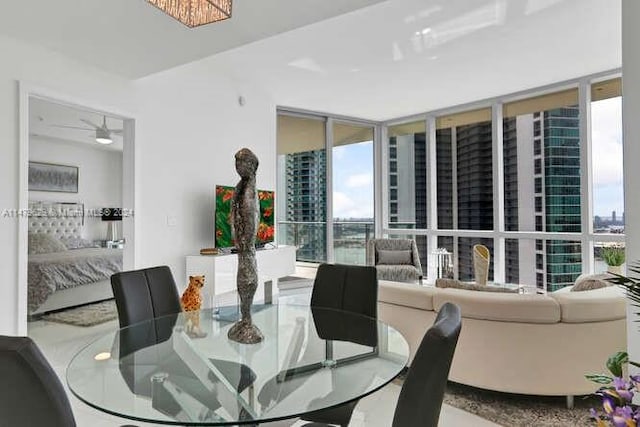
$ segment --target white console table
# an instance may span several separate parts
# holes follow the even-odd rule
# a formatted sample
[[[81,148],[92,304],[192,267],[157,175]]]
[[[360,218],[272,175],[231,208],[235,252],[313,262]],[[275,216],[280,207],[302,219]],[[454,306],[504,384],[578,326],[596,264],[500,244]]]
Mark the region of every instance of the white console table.
[[[236,254],[227,254],[186,256],[186,284],[190,275],[205,275],[205,286],[203,290],[203,305],[209,308],[211,297],[236,290],[236,279],[238,258]],[[259,286],[256,292],[256,302],[261,300],[261,289],[264,289],[264,303],[272,303],[273,286],[277,286],[278,279],[295,273],[296,251],[295,246],[280,246],[270,249],[261,249],[256,251],[259,282]]]

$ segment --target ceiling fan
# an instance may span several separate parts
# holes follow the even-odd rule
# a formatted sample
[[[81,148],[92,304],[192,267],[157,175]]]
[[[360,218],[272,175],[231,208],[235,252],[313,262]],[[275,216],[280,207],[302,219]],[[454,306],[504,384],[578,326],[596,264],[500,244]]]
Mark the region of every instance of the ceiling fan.
[[[82,122],[91,127],[90,128],[84,127],[80,127],[64,125],[57,125],[53,124],[49,126],[62,128],[82,130],[95,131],[95,138],[98,143],[107,145],[112,143],[114,141],[111,137],[112,134],[118,135],[122,135],[124,129],[111,129],[107,127],[106,120],[106,116],[103,116],[103,120],[102,125],[98,125],[89,120],[83,119],[78,119]]]

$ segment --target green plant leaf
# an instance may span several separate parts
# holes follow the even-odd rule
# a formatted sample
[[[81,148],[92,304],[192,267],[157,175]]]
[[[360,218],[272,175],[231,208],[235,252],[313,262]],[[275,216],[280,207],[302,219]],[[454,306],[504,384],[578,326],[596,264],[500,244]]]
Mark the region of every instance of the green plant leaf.
[[[614,380],[610,377],[605,375],[585,375],[585,378],[593,382],[600,384],[609,384]]]
[[[617,377],[622,377],[623,365],[629,362],[628,356],[627,352],[622,351],[616,353],[607,359],[606,365],[611,374]]]

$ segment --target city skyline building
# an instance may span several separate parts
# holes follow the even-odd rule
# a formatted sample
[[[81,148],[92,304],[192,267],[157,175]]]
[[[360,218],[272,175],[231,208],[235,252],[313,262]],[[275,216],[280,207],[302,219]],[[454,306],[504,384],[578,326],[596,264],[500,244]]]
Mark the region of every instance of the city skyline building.
[[[505,118],[503,122],[503,138],[505,225],[506,231],[536,231],[579,232],[581,225],[580,219],[579,120],[577,107],[566,107]],[[438,224],[439,229],[493,230],[493,186],[492,125],[489,120],[455,127],[438,129],[436,133]],[[524,239],[507,239],[505,243],[505,281],[512,283],[534,283],[549,290],[555,290],[573,283],[582,270],[580,242]],[[426,179],[418,178],[417,171],[427,171],[418,167],[417,159],[423,159],[426,145],[424,132],[391,137],[389,141],[389,218],[391,228],[426,228],[426,199],[423,203],[425,210],[418,210],[419,197],[426,194]],[[473,280],[472,247],[479,243],[487,246],[493,254],[493,240],[463,237],[456,238],[440,236],[437,245],[457,254],[457,273],[460,280]],[[490,280],[494,277],[491,263]],[[428,259],[421,251],[421,258]]]
[[[279,198],[279,219],[284,216],[285,224],[281,227],[280,232],[284,231],[284,243],[298,247],[296,258],[300,261],[319,262],[326,261],[326,225],[327,213],[326,190],[326,153],[322,149],[279,155],[279,170],[284,172],[284,178],[281,182],[279,192],[287,196]]]
[[[506,231],[581,233],[580,133],[579,109],[575,106],[553,107],[546,110],[520,113],[503,119],[504,222]],[[446,121],[440,121],[436,130],[437,226],[444,230],[494,230],[493,161],[492,122],[486,120],[473,123],[466,122],[452,127],[441,126]],[[326,260],[326,222],[327,218],[326,157],[324,148],[312,151],[286,154],[279,157],[280,170],[285,172],[284,186],[279,191],[287,197],[279,202],[279,218],[286,222],[287,243],[298,242],[299,248],[298,259],[319,262]],[[410,124],[413,132],[401,126],[396,130],[389,128],[388,153],[388,216],[390,229],[427,229],[427,138],[419,123]],[[505,239],[505,281],[512,283],[532,283],[551,291],[572,284],[583,269],[581,244],[577,236],[576,241],[541,239]],[[439,236],[436,244],[457,255],[456,273],[461,280],[473,280],[472,246],[480,242],[488,247],[494,257],[493,239]],[[624,215],[613,210],[610,219],[593,215],[594,230],[600,233],[600,225],[609,232],[624,232]],[[427,248],[427,236],[416,234],[416,239],[425,272],[432,252],[437,248]],[[337,233],[350,238],[351,231],[338,228]],[[369,218],[348,218],[353,221],[371,222]]]

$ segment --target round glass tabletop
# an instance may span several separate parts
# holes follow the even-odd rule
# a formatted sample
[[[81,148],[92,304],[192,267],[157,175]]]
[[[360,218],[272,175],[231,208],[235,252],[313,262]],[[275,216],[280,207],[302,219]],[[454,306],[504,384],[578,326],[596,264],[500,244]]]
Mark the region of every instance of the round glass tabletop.
[[[254,305],[253,320],[265,336],[262,343],[250,345],[240,344],[227,339],[227,333],[238,314],[236,307],[223,307],[218,314],[205,309],[197,315],[181,313],[144,322],[110,333],[87,346],[74,356],[67,369],[67,382],[72,393],[89,405],[105,412],[134,420],[173,425],[220,425],[253,424],[297,417],[309,412],[329,408],[361,398],[379,389],[395,378],[407,363],[409,352],[408,343],[398,331],[378,320],[341,311],[292,305]]]

